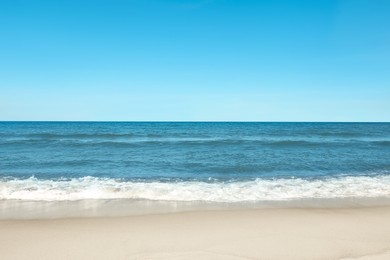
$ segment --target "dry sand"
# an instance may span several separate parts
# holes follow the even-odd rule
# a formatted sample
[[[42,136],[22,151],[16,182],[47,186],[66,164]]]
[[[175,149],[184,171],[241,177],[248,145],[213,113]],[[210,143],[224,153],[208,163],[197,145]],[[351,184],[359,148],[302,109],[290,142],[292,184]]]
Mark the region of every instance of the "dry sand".
[[[241,259],[329,259],[390,260],[390,207],[377,207],[375,208],[326,209],[266,209],[244,210],[205,211],[108,218],[88,218],[32,220],[0,220],[0,259],[155,259],[222,259],[226,260]]]

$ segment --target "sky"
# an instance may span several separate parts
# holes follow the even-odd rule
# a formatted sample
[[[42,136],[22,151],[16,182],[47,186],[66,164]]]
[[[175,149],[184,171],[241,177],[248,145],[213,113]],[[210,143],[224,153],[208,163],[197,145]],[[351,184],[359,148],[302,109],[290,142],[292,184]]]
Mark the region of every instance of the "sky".
[[[0,120],[145,121],[390,121],[390,1],[386,0],[295,0],[252,1],[246,0],[176,0],[69,0],[65,1],[39,0],[0,0]]]

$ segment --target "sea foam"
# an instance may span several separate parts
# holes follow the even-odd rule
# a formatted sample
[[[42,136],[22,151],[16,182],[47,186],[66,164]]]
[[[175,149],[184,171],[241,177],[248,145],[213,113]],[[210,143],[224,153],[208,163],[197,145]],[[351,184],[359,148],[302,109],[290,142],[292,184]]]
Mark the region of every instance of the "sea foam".
[[[250,181],[232,182],[179,182],[147,182],[129,181],[107,178],[99,178],[87,176],[82,178],[51,180],[38,179],[34,177],[26,179],[1,179],[0,184],[0,200],[6,200],[10,199],[34,201],[58,201],[92,199],[141,199],[165,201],[194,201],[217,202],[249,202],[272,201],[282,201],[306,199],[364,198],[390,197],[390,176],[353,176],[312,180],[298,179],[258,179]]]

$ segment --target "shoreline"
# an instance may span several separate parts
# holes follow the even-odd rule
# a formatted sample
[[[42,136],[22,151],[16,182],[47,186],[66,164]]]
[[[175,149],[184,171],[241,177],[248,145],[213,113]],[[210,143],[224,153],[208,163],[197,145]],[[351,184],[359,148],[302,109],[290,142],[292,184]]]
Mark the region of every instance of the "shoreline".
[[[363,198],[346,198],[308,199],[260,201],[247,201],[232,203],[226,203],[206,201],[176,201],[133,199],[87,199],[70,201],[64,200],[53,201],[17,200],[0,200],[0,220],[25,219],[53,219],[76,218],[95,218],[122,217],[157,214],[165,214],[185,212],[204,211],[254,210],[269,209],[345,209],[383,207],[390,207],[390,201],[389,197],[365,197]]]
[[[3,259],[228,259],[336,259],[382,260],[390,258],[390,206],[383,207],[308,209],[303,208],[287,209],[280,208],[198,211],[118,217],[41,219],[29,220],[0,220],[0,251]]]

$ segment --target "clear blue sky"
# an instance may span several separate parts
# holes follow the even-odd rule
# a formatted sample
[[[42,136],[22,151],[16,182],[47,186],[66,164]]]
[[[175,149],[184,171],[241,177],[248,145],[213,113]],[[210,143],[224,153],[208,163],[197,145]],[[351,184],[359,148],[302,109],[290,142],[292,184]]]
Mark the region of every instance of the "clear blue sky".
[[[390,121],[390,0],[347,0],[343,1],[321,0],[252,1],[202,0],[183,1],[131,0],[70,0],[62,1],[0,0],[0,120],[116,120],[245,121]]]

